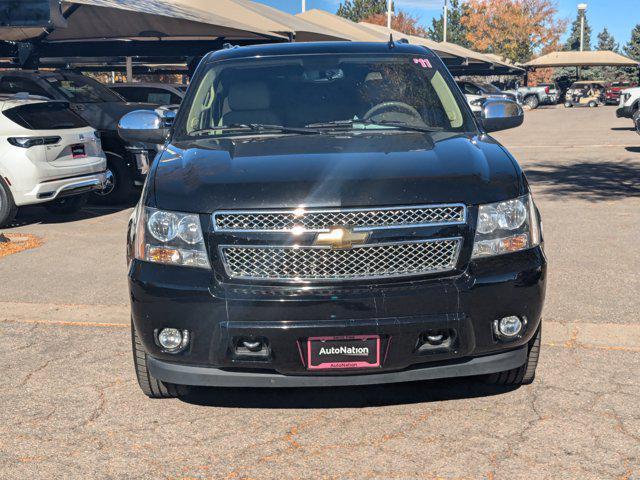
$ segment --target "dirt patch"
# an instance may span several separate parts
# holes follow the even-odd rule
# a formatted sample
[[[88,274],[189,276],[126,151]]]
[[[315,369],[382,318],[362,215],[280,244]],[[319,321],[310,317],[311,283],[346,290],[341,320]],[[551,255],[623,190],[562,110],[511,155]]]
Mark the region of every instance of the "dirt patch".
[[[0,241],[0,258],[23,251],[36,248],[42,245],[42,239],[34,235],[28,234],[4,234],[4,237],[8,239],[8,242]]]

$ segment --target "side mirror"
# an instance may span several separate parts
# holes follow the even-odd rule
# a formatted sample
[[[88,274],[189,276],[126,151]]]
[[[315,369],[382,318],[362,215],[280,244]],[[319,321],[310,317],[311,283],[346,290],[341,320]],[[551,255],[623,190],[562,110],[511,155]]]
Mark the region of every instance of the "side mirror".
[[[480,117],[484,129],[488,132],[504,130],[520,126],[524,120],[524,112],[521,106],[515,101],[507,99],[494,99],[488,98],[483,105]]]
[[[154,111],[150,110],[137,110],[129,113],[122,117],[118,125],[118,133],[122,139],[129,143],[163,144],[169,133],[169,129],[166,125],[165,119],[161,115]]]

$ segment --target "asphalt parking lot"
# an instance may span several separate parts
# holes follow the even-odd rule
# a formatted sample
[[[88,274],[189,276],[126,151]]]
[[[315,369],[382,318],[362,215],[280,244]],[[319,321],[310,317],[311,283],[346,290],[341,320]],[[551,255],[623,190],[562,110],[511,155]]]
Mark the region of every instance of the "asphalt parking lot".
[[[535,384],[514,390],[490,388],[468,380],[428,382],[359,388],[295,390],[200,390],[184,400],[147,400],[136,384],[131,359],[124,248],[125,226],[131,210],[88,207],[74,218],[51,217],[41,208],[24,209],[8,233],[34,234],[44,241],[39,248],[0,258],[0,359],[6,376],[0,394],[0,478],[342,478],[640,479],[640,261],[637,254],[640,231],[640,139],[628,119],[616,119],[613,107],[592,109],[545,108],[527,113],[524,127],[496,135],[524,166],[542,214],[550,267],[541,359]]]

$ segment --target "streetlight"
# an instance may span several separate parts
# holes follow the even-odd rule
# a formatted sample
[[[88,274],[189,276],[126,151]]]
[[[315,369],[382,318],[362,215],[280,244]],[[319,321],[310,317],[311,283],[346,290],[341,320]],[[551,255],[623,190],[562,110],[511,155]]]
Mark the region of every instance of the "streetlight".
[[[302,0],[302,7],[301,9],[303,14],[306,10],[306,0]]]
[[[585,3],[581,3],[577,5],[577,7],[580,15],[581,21],[580,45],[580,51],[584,51],[584,26],[585,14],[588,5]]]
[[[387,0],[387,27],[390,31],[391,28],[392,18],[392,0]]]

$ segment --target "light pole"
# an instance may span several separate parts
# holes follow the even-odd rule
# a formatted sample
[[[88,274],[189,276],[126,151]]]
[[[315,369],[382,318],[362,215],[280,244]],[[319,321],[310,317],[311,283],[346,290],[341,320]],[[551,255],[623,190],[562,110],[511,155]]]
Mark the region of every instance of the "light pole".
[[[392,9],[392,0],[387,0],[387,27],[390,31],[391,27]]]
[[[447,43],[447,33],[448,13],[448,0],[444,0],[444,5],[443,26],[443,41]]]
[[[301,9],[303,14],[306,10],[306,0],[302,0],[302,7]]]
[[[585,15],[587,8],[587,4],[585,3],[581,3],[577,5],[581,21],[580,42],[580,51],[584,51],[584,27]]]

